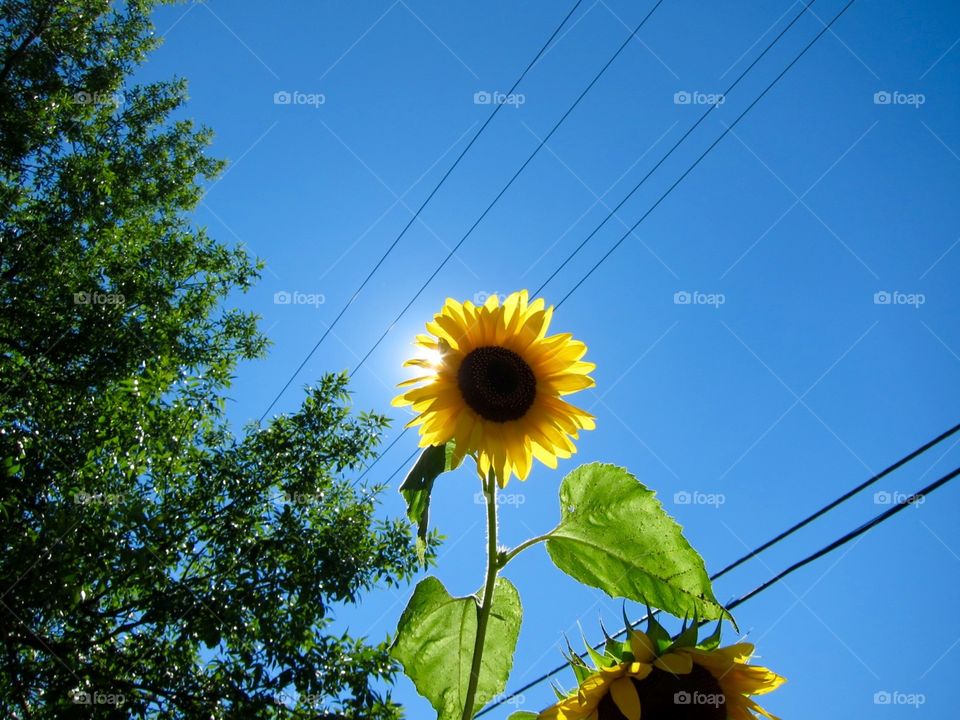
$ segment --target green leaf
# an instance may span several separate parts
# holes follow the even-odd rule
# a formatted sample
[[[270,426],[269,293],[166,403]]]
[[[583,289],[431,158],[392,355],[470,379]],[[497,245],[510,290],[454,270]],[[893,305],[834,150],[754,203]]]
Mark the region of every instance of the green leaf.
[[[411,522],[417,525],[418,546],[422,547],[426,540],[428,527],[430,497],[435,480],[439,475],[457,468],[463,459],[454,464],[454,444],[452,440],[444,444],[426,447],[423,451],[401,485],[400,492],[407,504],[407,515]]]
[[[580,582],[598,588],[611,595],[649,604],[680,617],[696,616],[702,619],[730,618],[729,614],[716,600],[702,559],[683,537],[680,526],[666,513],[654,493],[623,468],[607,464],[593,463],[579,467],[565,477],[560,487],[561,521],[546,541],[547,551],[557,567]]]
[[[519,711],[514,713],[509,716],[508,720],[537,720],[539,714],[526,711]]]
[[[427,577],[418,584],[400,620],[391,653],[401,664],[421,695],[428,699],[437,712],[439,720],[458,720],[462,716],[469,679],[476,635],[479,604],[476,595],[454,599],[436,577]],[[497,579],[475,699],[475,709],[480,708],[504,689],[511,668],[522,617],[522,610],[518,592],[508,580],[502,577]]]

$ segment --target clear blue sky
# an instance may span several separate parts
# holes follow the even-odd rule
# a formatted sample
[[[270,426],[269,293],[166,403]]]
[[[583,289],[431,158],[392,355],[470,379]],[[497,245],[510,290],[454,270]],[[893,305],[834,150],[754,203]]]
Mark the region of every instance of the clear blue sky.
[[[597,389],[575,398],[599,417],[563,471],[595,459],[625,465],[657,492],[714,571],[959,420],[960,339],[956,277],[960,268],[960,10],[955,3],[860,0],[556,314],[554,326],[587,341],[596,368]],[[259,415],[491,109],[474,101],[475,92],[506,91],[574,1],[477,2],[406,0],[262,3],[215,0],[163,9],[155,18],[167,41],[140,74],[145,80],[180,74],[191,81],[187,114],[216,129],[214,152],[232,163],[205,198],[196,220],[225,242],[241,242],[268,264],[261,284],[237,303],[260,314],[274,346],[268,360],[239,368],[229,413],[238,426]],[[404,415],[388,406],[412,337],[446,298],[537,287],[698,116],[702,106],[674,103],[675,93],[719,93],[801,7],[786,1],[716,3],[667,0],[363,368],[353,383],[357,407],[388,411],[401,427]],[[960,654],[960,486],[951,486],[739,608],[736,616],[766,662],[790,680],[764,704],[782,717],[946,717],[954,715]],[[302,386],[325,372],[353,366],[653,3],[586,0],[561,38],[522,84],[523,103],[503,109],[276,408],[288,412],[302,401]],[[559,574],[538,546],[506,570],[525,600],[526,615],[510,688],[559,663],[561,637],[616,626],[620,604]],[[798,24],[544,292],[555,303],[823,26],[809,15]],[[452,592],[466,594],[481,584],[483,531],[474,478],[466,470],[443,480],[435,495],[435,524],[447,537],[437,573]],[[721,601],[740,595],[768,576],[886,508],[869,492],[717,583]],[[541,467],[507,489],[515,501],[502,512],[502,541],[511,545],[553,526],[560,475]],[[409,593],[383,590],[339,617],[353,632],[379,639],[392,630]],[[877,490],[908,493],[955,467],[960,451],[950,442],[879,485]],[[384,480],[415,447],[409,433],[371,473]],[[394,692],[413,719],[431,716],[405,679]],[[922,706],[873,704],[877,692],[920,694]],[[277,292],[323,295],[324,304],[275,304]],[[723,504],[676,504],[681,491],[720,494]],[[675,304],[677,292],[722,296],[723,304]],[[524,709],[539,710],[553,695],[545,685],[526,694]],[[812,10],[826,21],[842,6],[835,0],[818,0]],[[383,512],[402,513],[399,497],[390,490]],[[273,102],[279,92],[299,93],[289,105]],[[889,304],[874,303],[879,292],[898,293]]]

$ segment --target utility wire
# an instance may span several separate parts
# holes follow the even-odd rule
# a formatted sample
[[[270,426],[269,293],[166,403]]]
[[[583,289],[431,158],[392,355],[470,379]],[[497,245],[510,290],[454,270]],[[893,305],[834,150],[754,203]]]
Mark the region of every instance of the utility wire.
[[[858,493],[953,435],[960,431],[960,423],[921,446],[810,515],[806,518],[710,576],[711,581],[717,580],[745,562],[763,552]],[[478,717],[558,674],[566,668],[568,664],[561,664],[514,691],[510,694],[492,703],[477,713]],[[783,577],[842,544],[847,540],[838,543],[834,543],[813,556],[756,589],[727,605],[727,609],[731,610],[757,594]],[[884,513],[855,531],[848,540],[866,531],[871,526],[877,524],[896,512],[897,505]],[[905,504],[920,495],[924,495],[948,481],[960,471],[956,471],[945,478],[942,478],[910,498],[905,499]],[[648,615],[631,623],[630,627],[635,627],[646,620]],[[625,629],[612,636],[616,638],[627,633]],[[602,648],[604,640],[592,646],[596,649]]]
[[[415,456],[420,452],[420,448],[415,448],[413,452],[409,455],[402,465],[395,470],[385,482],[385,484],[389,484],[393,479],[404,467],[408,466]]]
[[[409,466],[414,457],[422,450],[417,446],[413,451],[403,462],[381,485],[386,487],[402,469]],[[351,488],[356,487],[379,460],[403,435],[402,432],[382,454],[378,456],[351,484]]]
[[[405,428],[404,431],[397,435],[374,459],[361,473],[354,482],[354,485],[358,484],[397,443],[404,435],[407,428]]]
[[[960,466],[949,473],[923,488],[913,495],[900,501],[887,510],[807,557],[789,567],[752,590],[729,603],[726,608],[731,609],[736,607],[759,594],[792,573],[865,533],[914,503],[919,498],[924,498],[940,487],[948,483],[960,474]]]
[[[660,159],[632,189],[607,215],[600,224],[591,231],[586,237],[563,261],[540,286],[532,295],[539,295],[546,285],[550,283],[554,278],[579,252],[599,231],[636,192],[657,169],[661,166],[686,139],[703,121],[717,106],[715,102],[711,107],[706,110],[698,119]],[[723,94],[725,96],[731,92],[763,57],[767,54],[770,50],[803,15],[817,0],[810,0],[810,2],[806,3],[799,13],[793,17],[793,18],[750,64],[736,79]],[[823,33],[821,32],[794,60],[758,97],[737,120],[737,123],[763,96],[790,68],[806,51]],[[654,208],[651,208],[638,223],[633,226],[624,237],[629,236],[633,231]],[[681,181],[706,154],[705,152],[689,170],[680,178]],[[664,197],[679,183],[679,179],[660,199],[654,206],[664,199]],[[557,307],[571,295],[573,291],[572,289],[557,306]],[[393,326],[393,323],[391,325],[377,343],[382,340]],[[369,351],[366,356],[357,367],[358,370],[359,368],[370,354]],[[401,317],[412,304],[412,303],[412,301],[401,313]],[[723,135],[714,142],[715,146],[723,136]],[[541,144],[545,143],[549,136],[548,135]],[[595,266],[588,275],[593,272],[596,268]],[[727,131],[728,132],[734,126],[730,126]],[[405,434],[407,430],[405,429],[401,435]],[[830,25],[827,25],[824,30],[828,29]],[[713,145],[706,151],[709,152]],[[580,283],[573,289],[578,288]],[[835,21],[839,15],[833,19]],[[400,316],[396,317],[398,321]],[[430,277],[431,281],[433,276]],[[394,473],[395,475],[399,470]],[[831,26],[833,21],[831,21]],[[623,238],[621,238],[622,243]],[[422,293],[423,288],[421,288]],[[417,296],[413,299],[415,300]]]
[[[718,99],[711,104],[675,143],[626,195],[563,261],[538,288],[532,295],[538,296],[542,291],[604,226],[640,188],[650,177],[719,105],[723,100]],[[810,0],[750,64],[742,72],[720,96],[725,99],[762,58],[767,54],[817,0]]]
[[[347,302],[324,331],[319,339],[280,390],[257,422],[262,422],[289,387],[368,283],[420,215],[424,209],[503,106],[496,102],[492,111],[455,160],[373,267]],[[506,95],[511,95],[530,70],[539,60],[567,22],[584,0],[578,0],[510,88]]]
[[[572,112],[610,66],[622,52],[664,0],[659,0],[629,35],[547,134],[538,144],[534,150],[514,173],[508,181],[442,261],[421,286],[416,293],[389,325],[352,371],[351,375],[355,374],[371,355],[376,350],[399,320],[404,316],[432,281],[442,270],[486,216]]]
[[[718,572],[712,579],[719,578],[774,545],[780,542],[794,533],[862,491],[946,439],[960,431],[960,423],[948,430],[894,463],[794,525],[728,565]]]
[[[647,14],[639,24],[621,45],[610,59],[606,63],[594,77],[584,90],[580,94],[574,102],[560,118],[549,132],[539,143],[535,149],[526,160],[514,174],[505,186],[501,190],[480,216],[473,224],[466,233],[448,254],[441,264],[439,265],[421,286],[413,297],[389,325],[386,329],[369,350],[361,359],[352,371],[351,375],[355,374],[365,363],[372,353],[376,350],[399,320],[403,317],[416,301],[427,287],[446,265],[456,252],[470,236],[474,230],[480,223],[493,207],[506,192],[516,179],[539,152],[550,138],[565,120],[569,114],[573,111],[583,98],[625,48],[629,42],[643,26],[647,20],[664,0],[660,0],[656,4]],[[384,451],[385,454],[395,443],[401,437],[406,434],[409,428],[405,428],[397,437]],[[364,471],[364,475],[379,461],[380,457],[379,455],[378,458]],[[281,395],[289,386],[293,379],[292,377],[281,391]],[[294,374],[294,376],[299,373],[306,361],[306,359]],[[699,121],[686,133],[685,137],[701,122]],[[731,87],[731,89],[743,78],[743,73]],[[392,473],[391,477],[395,476],[402,468],[402,466]],[[813,4],[817,0],[812,0],[805,8]],[[626,201],[626,197],[617,208],[617,209]],[[760,57],[762,57],[770,47],[768,47]],[[791,25],[796,22],[796,18],[789,24]],[[275,397],[274,404],[278,398],[279,400],[279,393],[276,399]],[[268,413],[270,408],[269,407],[267,411]],[[323,339],[322,336],[320,343]],[[306,358],[309,359],[310,355]],[[272,408],[273,402],[270,407]],[[559,273],[559,267],[557,271]],[[591,233],[592,238],[593,233]]]
[[[660,197],[594,265],[588,271],[554,307],[559,308],[636,229],[687,176],[720,142],[776,84],[836,22],[852,5],[856,0],[849,0],[844,6],[817,34],[804,48],[760,94],[714,141]]]

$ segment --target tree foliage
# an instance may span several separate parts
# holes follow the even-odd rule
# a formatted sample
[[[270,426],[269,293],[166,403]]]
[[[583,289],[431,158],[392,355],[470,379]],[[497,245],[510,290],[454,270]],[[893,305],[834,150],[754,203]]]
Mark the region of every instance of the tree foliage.
[[[0,494],[0,713],[17,718],[88,717],[92,706],[96,717],[397,717],[398,711],[377,683],[395,672],[384,644],[333,632],[334,610],[376,583],[404,583],[419,564],[407,523],[379,519],[374,508],[379,489],[348,480],[371,457],[386,418],[352,411],[344,375],[325,375],[297,412],[234,436],[224,417],[224,395],[237,362],[262,356],[267,346],[253,315],[225,306],[230,293],[249,288],[260,268],[242,249],[221,245],[191,223],[190,214],[222,164],[206,155],[210,132],[172,116],[185,100],[185,84],[177,80],[128,88],[129,75],[155,45],[147,0],[0,0]]]

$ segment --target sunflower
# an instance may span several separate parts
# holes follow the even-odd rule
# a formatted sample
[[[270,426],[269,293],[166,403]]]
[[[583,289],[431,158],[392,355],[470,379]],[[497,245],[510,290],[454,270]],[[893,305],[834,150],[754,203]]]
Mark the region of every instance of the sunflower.
[[[430,373],[401,383],[399,387],[420,386],[405,391],[392,402],[397,406],[410,406],[418,414],[407,426],[420,426],[420,447],[425,447],[454,441],[454,465],[470,454],[476,458],[479,472],[485,476],[492,470],[502,488],[513,474],[523,481],[529,475],[534,457],[554,469],[558,459],[571,457],[580,429],[594,429],[594,416],[562,400],[563,396],[595,385],[589,374],[596,365],[582,360],[588,348],[568,334],[546,335],[553,311],[541,298],[529,303],[527,290],[509,295],[501,305],[497,296],[492,294],[483,305],[447,299],[442,309],[426,327],[430,334],[418,334],[415,341],[429,357],[415,357],[404,364],[426,370]]]
[[[696,645],[696,622],[673,643],[664,629],[653,621],[651,634],[630,629],[625,644],[608,640],[604,655],[587,649],[597,668],[591,669],[576,655],[571,652],[571,662],[579,683],[578,689],[538,715],[538,720],[730,720],[756,720],[756,713],[777,720],[748,696],[770,692],[784,683],[785,679],[766,668],[747,664],[754,651],[752,643],[739,643],[723,648],[719,647],[719,631],[702,643]]]

